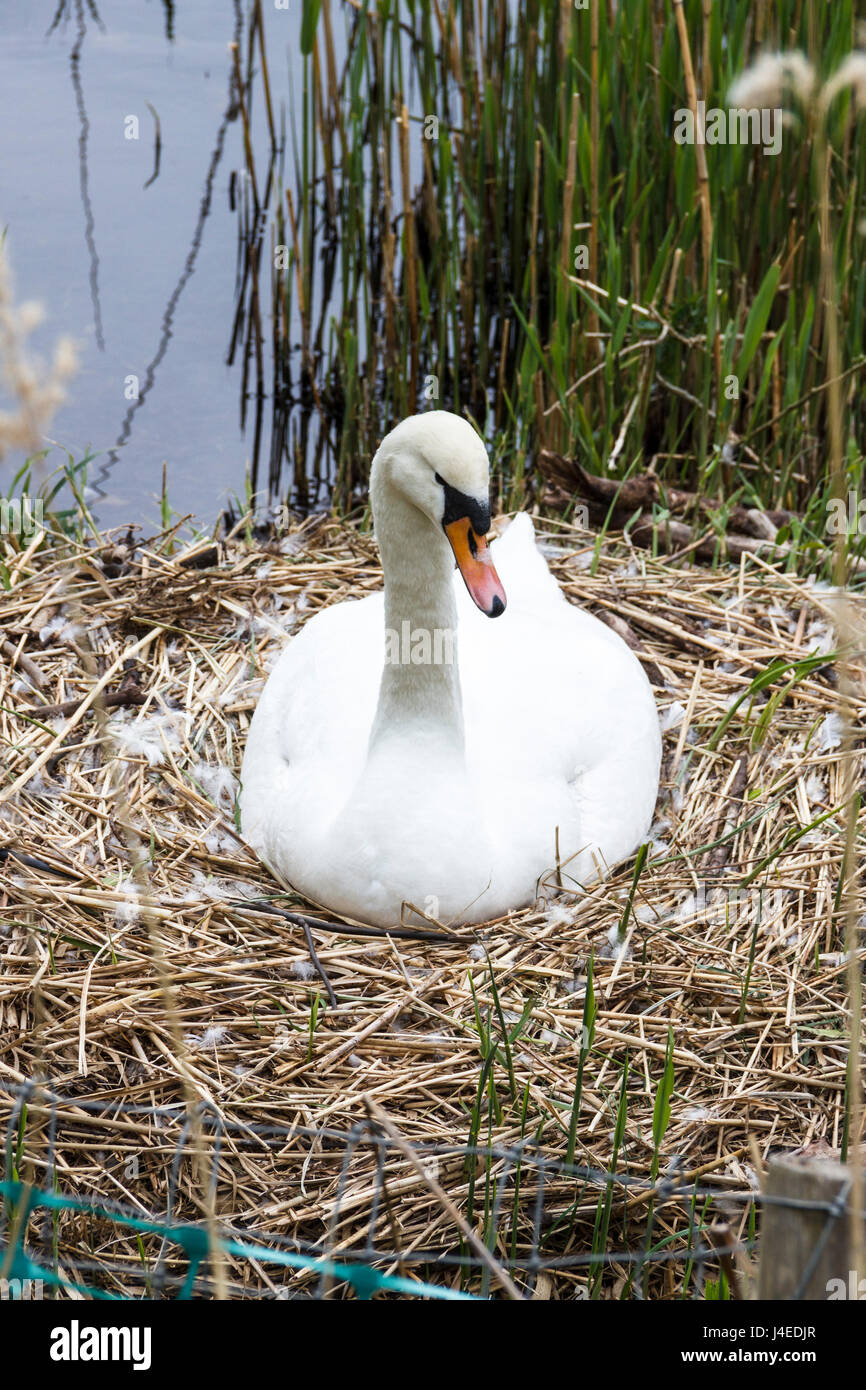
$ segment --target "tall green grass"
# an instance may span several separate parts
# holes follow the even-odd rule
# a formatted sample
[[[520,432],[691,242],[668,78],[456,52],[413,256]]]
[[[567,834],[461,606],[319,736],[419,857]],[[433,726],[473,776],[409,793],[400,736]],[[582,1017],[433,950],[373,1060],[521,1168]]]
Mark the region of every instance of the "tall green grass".
[[[434,404],[470,414],[492,445],[500,500],[518,506],[537,488],[540,449],[576,453],[589,469],[620,477],[653,461],[662,478],[687,481],[703,493],[800,511],[806,519],[796,538],[800,548],[824,539],[828,490],[825,350],[812,118],[802,111],[774,157],[751,145],[706,145],[710,231],[702,223],[697,147],[674,142],[675,111],[687,105],[684,54],[671,0],[589,0],[586,10],[548,0],[381,0],[304,2],[300,34],[304,78],[298,92],[271,78],[291,114],[282,171],[260,174],[246,228],[275,250],[271,286],[275,436],[270,473],[303,504],[311,501],[315,477],[331,486],[336,505],[348,509],[362,497],[370,461],[381,434],[404,414]],[[825,76],[857,45],[856,5],[798,0],[686,0],[683,7],[698,98],[720,108],[735,76],[765,49],[799,47]],[[866,271],[866,146],[850,92],[837,96],[830,114],[831,193],[839,294],[847,467],[852,490],[861,492]],[[245,95],[253,131],[268,131],[252,41]],[[252,305],[253,273],[241,287]]]

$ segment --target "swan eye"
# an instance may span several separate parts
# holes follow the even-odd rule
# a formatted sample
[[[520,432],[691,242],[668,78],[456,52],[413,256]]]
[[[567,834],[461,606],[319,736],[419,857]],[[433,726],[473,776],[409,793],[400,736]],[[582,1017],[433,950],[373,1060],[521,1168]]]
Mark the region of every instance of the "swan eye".
[[[482,501],[457,489],[443,479],[437,472],[434,476],[437,483],[444,489],[444,510],[442,520],[443,528],[447,529],[453,522],[466,519],[470,522],[472,530],[479,536],[486,536],[490,529],[491,519],[489,501]]]

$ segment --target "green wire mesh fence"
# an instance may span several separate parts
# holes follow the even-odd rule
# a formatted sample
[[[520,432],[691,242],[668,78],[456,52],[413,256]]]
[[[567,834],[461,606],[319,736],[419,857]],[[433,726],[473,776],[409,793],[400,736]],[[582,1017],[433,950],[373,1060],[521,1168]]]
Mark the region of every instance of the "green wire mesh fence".
[[[248,1124],[223,1116],[211,1104],[150,1106],[126,1099],[62,1095],[34,1082],[0,1087],[0,1114],[5,1113],[4,1165],[0,1191],[0,1296],[114,1299],[269,1298],[406,1296],[439,1299],[486,1299],[499,1296],[548,1297],[721,1297],[737,1279],[733,1257],[754,1248],[758,1192],[725,1190],[685,1181],[682,1162],[675,1156],[654,1188],[623,1174],[551,1160],[531,1139],[509,1147],[442,1144],[417,1145],[408,1164],[405,1145],[365,1119],[346,1132],[298,1124]],[[804,1289],[834,1222],[846,1212],[846,1190],[822,1208],[827,1219],[799,1284]],[[265,1188],[254,1179],[263,1166],[272,1178]]]

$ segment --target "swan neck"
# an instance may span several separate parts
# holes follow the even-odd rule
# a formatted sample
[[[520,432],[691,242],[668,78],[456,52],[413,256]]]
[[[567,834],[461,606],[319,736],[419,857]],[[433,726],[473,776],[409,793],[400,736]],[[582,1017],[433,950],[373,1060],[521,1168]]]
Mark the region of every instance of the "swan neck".
[[[454,559],[446,538],[427,516],[388,486],[381,486],[374,501],[377,532],[385,582],[385,654],[377,710],[371,737],[371,748],[388,734],[409,731],[441,742],[463,751],[462,701],[457,658],[457,616],[453,582]]]

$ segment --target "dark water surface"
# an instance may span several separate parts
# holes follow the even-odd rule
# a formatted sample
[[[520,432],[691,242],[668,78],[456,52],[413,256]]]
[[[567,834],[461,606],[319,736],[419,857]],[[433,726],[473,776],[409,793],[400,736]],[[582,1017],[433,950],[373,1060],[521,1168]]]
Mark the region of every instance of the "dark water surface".
[[[50,430],[52,438],[79,459],[88,446],[100,456],[88,467],[88,499],[100,525],[158,521],[163,460],[167,464],[169,501],[176,510],[211,520],[233,492],[241,493],[253,426],[240,427],[241,362],[226,365],[236,301],[238,219],[229,201],[230,179],[243,171],[242,124],[232,103],[230,41],[238,38],[245,53],[248,10],[236,0],[0,0],[0,228],[5,228],[18,301],[41,300],[48,314],[30,344],[45,357],[62,333],[77,339],[82,365]],[[263,10],[270,63],[279,73],[281,98],[296,62],[300,4],[281,12],[265,3]],[[23,458],[10,454],[0,464],[0,491]],[[158,115],[162,149],[155,180],[155,123],[148,102]],[[131,115],[139,122],[139,139],[124,138]],[[139,378],[139,400],[127,398],[130,376]],[[48,461],[55,467],[64,457],[55,449]]]

